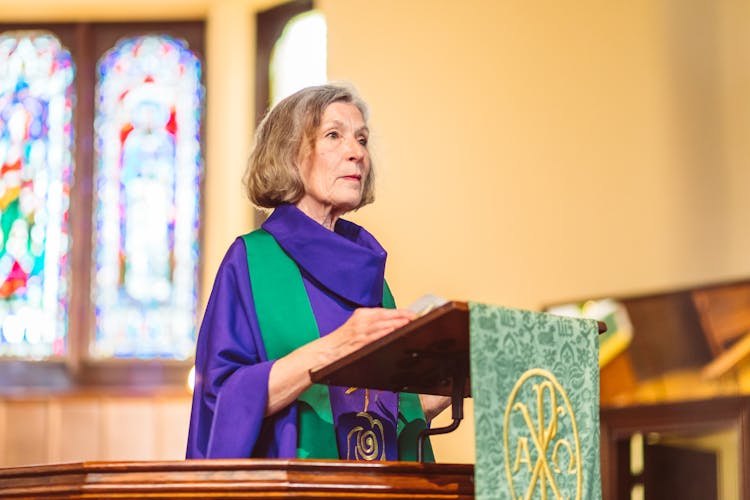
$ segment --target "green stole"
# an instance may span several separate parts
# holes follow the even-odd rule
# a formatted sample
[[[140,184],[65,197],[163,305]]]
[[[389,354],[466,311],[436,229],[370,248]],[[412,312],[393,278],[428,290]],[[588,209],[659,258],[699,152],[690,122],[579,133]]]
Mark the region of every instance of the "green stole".
[[[281,248],[271,234],[261,228],[243,236],[246,248],[253,296],[257,317],[268,360],[279,359],[299,347],[319,338],[320,334],[298,266]],[[324,385],[314,384],[298,397],[298,442],[297,457],[339,459],[328,387]],[[416,461],[417,436],[426,426],[424,415],[418,395],[400,392],[398,404],[399,410],[397,430],[398,438],[399,461]],[[394,300],[388,286],[384,282],[383,307],[395,308]],[[425,452],[426,461],[435,461],[428,441]]]

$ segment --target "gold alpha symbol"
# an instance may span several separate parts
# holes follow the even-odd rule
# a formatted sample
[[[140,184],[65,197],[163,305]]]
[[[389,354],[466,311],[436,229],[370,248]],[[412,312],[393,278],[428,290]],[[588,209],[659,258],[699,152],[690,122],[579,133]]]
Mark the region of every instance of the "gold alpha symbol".
[[[510,395],[505,413],[503,435],[506,472],[512,499],[531,499],[537,490],[542,500],[547,500],[548,489],[552,492],[554,500],[580,500],[582,495],[582,471],[580,444],[575,417],[566,392],[551,372],[539,368],[528,370],[518,379]],[[523,396],[536,398],[536,421]],[[511,417],[515,414],[520,414],[525,425],[514,424]],[[569,420],[569,433],[561,434],[563,419]],[[525,479],[529,475],[519,474],[524,464],[531,475],[527,485]],[[529,446],[530,440],[536,453],[536,460],[533,464]],[[523,497],[517,496],[515,483],[519,483],[519,490],[526,489]],[[522,390],[530,385],[533,394]],[[575,488],[569,478],[575,474]],[[563,459],[561,468],[561,455],[565,455],[567,460]],[[510,439],[514,440],[511,448]]]

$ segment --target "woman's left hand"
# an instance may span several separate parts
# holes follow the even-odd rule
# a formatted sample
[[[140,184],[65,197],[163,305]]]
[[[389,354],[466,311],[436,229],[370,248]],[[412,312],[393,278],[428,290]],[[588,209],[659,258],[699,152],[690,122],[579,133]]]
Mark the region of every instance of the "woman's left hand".
[[[429,422],[444,410],[451,405],[451,398],[446,396],[420,394],[419,396],[425,416],[427,422]]]

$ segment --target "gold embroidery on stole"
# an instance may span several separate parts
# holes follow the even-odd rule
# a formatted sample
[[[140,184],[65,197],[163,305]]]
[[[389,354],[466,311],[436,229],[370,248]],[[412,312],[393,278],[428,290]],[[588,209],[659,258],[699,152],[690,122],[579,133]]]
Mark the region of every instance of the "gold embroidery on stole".
[[[386,460],[385,439],[384,428],[382,423],[379,419],[375,418],[368,412],[369,402],[369,389],[365,389],[365,395],[364,408],[362,412],[357,413],[356,417],[366,419],[369,425],[369,429],[363,426],[355,426],[347,435],[347,454],[346,459],[351,460],[362,460],[367,461],[382,460]],[[348,395],[359,389],[356,387],[350,387],[344,393]]]

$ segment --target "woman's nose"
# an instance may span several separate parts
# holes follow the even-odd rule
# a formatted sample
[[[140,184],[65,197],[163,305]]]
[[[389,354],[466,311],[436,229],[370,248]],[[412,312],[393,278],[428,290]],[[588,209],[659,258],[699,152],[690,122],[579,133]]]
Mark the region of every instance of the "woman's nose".
[[[347,141],[348,147],[347,153],[349,161],[361,161],[364,157],[366,153],[366,149],[364,145],[361,144],[357,138],[352,138]]]

